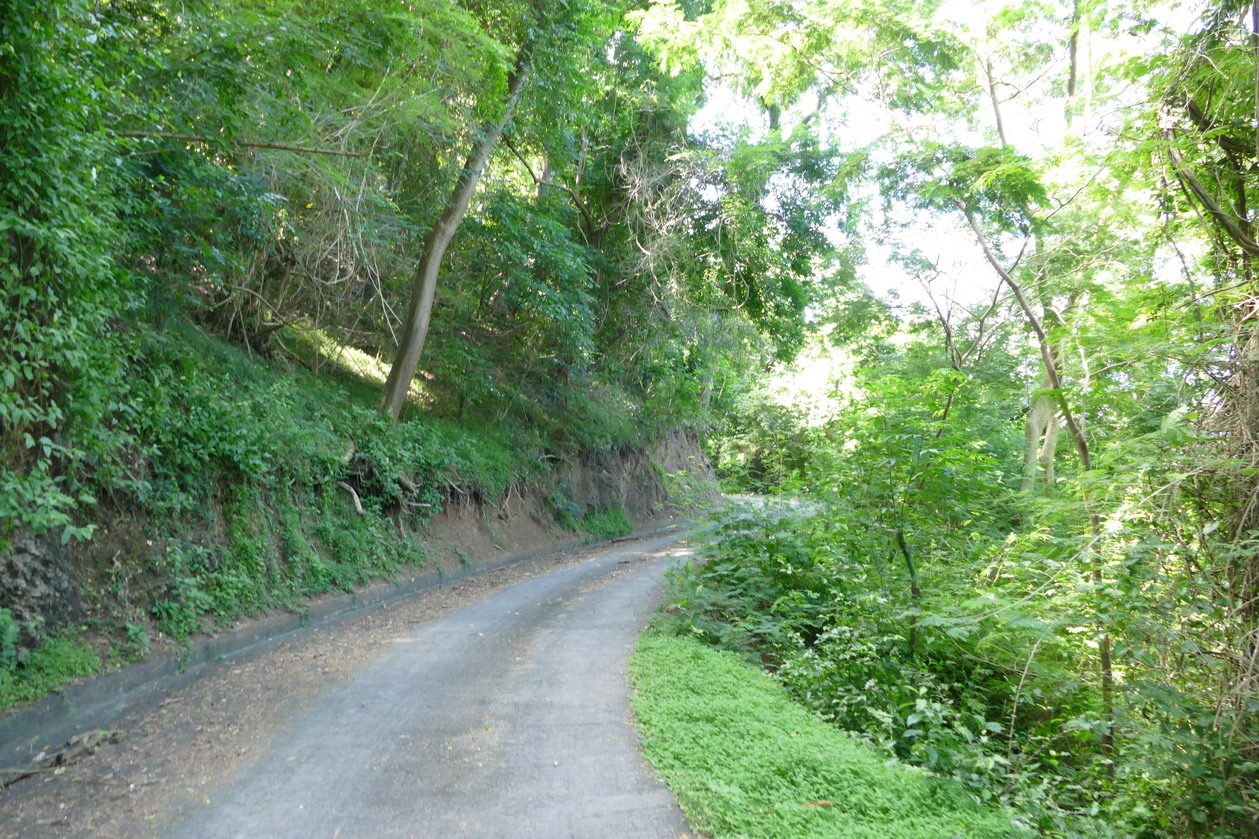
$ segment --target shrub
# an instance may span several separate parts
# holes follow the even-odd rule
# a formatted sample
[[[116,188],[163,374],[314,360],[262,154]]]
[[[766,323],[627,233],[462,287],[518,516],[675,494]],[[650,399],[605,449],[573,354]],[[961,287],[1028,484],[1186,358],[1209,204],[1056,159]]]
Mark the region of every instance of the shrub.
[[[633,531],[633,524],[623,506],[618,504],[601,511],[594,510],[588,511],[578,522],[581,529],[589,533],[592,541],[604,541],[628,535]]]

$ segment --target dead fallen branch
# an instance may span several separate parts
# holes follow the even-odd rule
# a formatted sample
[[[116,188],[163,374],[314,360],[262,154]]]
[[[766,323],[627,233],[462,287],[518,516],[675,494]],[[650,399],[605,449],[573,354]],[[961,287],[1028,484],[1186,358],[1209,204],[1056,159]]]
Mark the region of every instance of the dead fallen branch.
[[[57,770],[93,753],[98,746],[107,742],[118,742],[121,734],[101,729],[96,729],[71,737],[62,748],[51,753],[41,752],[28,765],[17,767],[0,769],[0,788],[5,788],[22,780],[41,774]]]

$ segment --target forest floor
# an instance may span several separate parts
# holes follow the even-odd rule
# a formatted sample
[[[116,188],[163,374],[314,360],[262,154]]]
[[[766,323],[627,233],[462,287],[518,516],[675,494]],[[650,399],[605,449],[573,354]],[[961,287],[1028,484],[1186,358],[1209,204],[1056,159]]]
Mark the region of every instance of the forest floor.
[[[256,652],[227,661],[184,687],[157,695],[110,727],[116,737],[74,763],[23,781],[0,792],[3,833],[10,836],[129,837],[164,835],[180,822],[227,796],[230,782],[246,767],[262,766],[287,739],[290,724],[305,717],[381,661],[404,650],[439,649],[473,633],[439,629],[469,606],[490,603],[529,580],[571,579],[572,590],[566,594],[533,593],[533,600],[487,608],[520,613],[536,607],[546,612],[524,627],[495,624],[500,643],[530,649],[565,647],[550,636],[557,630],[545,621],[570,614],[573,604],[616,590],[622,576],[637,579],[632,608],[624,614],[619,629],[626,641],[609,650],[611,673],[618,675],[654,598],[664,561],[664,546],[676,537],[651,542],[633,541],[626,547],[591,547],[508,567],[421,594],[334,625],[316,628]],[[686,827],[664,790],[646,775],[635,781],[656,809],[682,833]],[[333,752],[324,771],[331,782],[325,799],[366,766],[350,766],[350,756]],[[334,825],[327,821],[329,836],[377,835],[360,824]],[[601,720],[633,739],[625,715],[612,709]],[[394,743],[375,743],[359,759],[372,763],[374,753],[382,757]],[[608,607],[592,601],[584,607],[601,626]],[[412,691],[433,687],[439,695],[453,688],[446,684],[429,685],[422,673]],[[399,641],[418,640],[429,630],[431,642],[401,647]],[[190,835],[212,835],[198,819]],[[629,707],[624,691],[608,700]],[[587,743],[585,736],[576,736],[569,745]],[[476,671],[475,661],[469,658],[466,670]],[[403,830],[388,835],[424,835]],[[402,709],[384,709],[387,717]],[[569,631],[583,632],[580,623]]]

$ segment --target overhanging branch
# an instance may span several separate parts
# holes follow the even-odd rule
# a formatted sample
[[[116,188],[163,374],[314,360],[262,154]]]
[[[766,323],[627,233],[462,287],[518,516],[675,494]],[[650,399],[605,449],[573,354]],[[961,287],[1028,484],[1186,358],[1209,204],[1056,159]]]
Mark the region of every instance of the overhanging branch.
[[[257,148],[289,151],[298,153],[328,155],[358,158],[368,157],[363,153],[314,147],[306,147],[280,143],[249,141],[209,137],[162,131],[126,130],[113,132],[117,137],[148,139],[166,139],[215,145],[224,144],[250,148]]]
[[[1178,149],[1169,142],[1173,139],[1168,133],[1169,145],[1167,151],[1168,158],[1178,178],[1186,188],[1198,201],[1222,230],[1245,252],[1252,256],[1259,256],[1259,243],[1255,242],[1240,220],[1229,210],[1223,207],[1193,172]]]

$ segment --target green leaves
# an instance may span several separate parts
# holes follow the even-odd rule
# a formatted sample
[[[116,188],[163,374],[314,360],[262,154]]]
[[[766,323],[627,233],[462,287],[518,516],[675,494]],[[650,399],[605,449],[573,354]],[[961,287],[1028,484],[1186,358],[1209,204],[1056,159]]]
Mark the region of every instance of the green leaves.
[[[19,527],[38,531],[61,527],[66,535],[85,535],[91,530],[71,527],[76,510],[90,499],[73,486],[73,466],[81,453],[65,443],[67,427],[78,421],[92,423],[100,416],[89,374],[94,366],[109,367],[113,358],[106,324],[125,309],[126,281],[113,267],[115,161],[98,126],[103,112],[116,102],[116,92],[100,90],[92,83],[105,51],[115,48],[111,39],[85,37],[98,32],[97,23],[79,2],[36,3],[14,0],[3,14],[3,40],[8,48],[0,53],[0,76],[11,82],[0,87],[0,145],[6,149],[0,166],[0,372],[4,386],[0,393],[0,543]]]
[[[913,110],[939,98],[967,59],[962,45],[932,21],[938,3],[895,2],[719,3],[690,15],[681,3],[659,2],[629,16],[638,24],[640,36],[658,52],[665,67],[675,74],[700,63],[711,76],[726,78],[743,94],[770,107],[788,108],[811,92],[821,99],[849,94],[866,94],[875,87],[892,107]]]
[[[962,209],[1002,231],[1026,235],[1039,228],[1034,213],[1048,203],[1047,192],[1030,159],[1007,147],[972,147],[961,145],[945,145],[928,142],[907,154],[896,163],[883,167],[879,175],[885,194],[914,206],[946,214]]]

